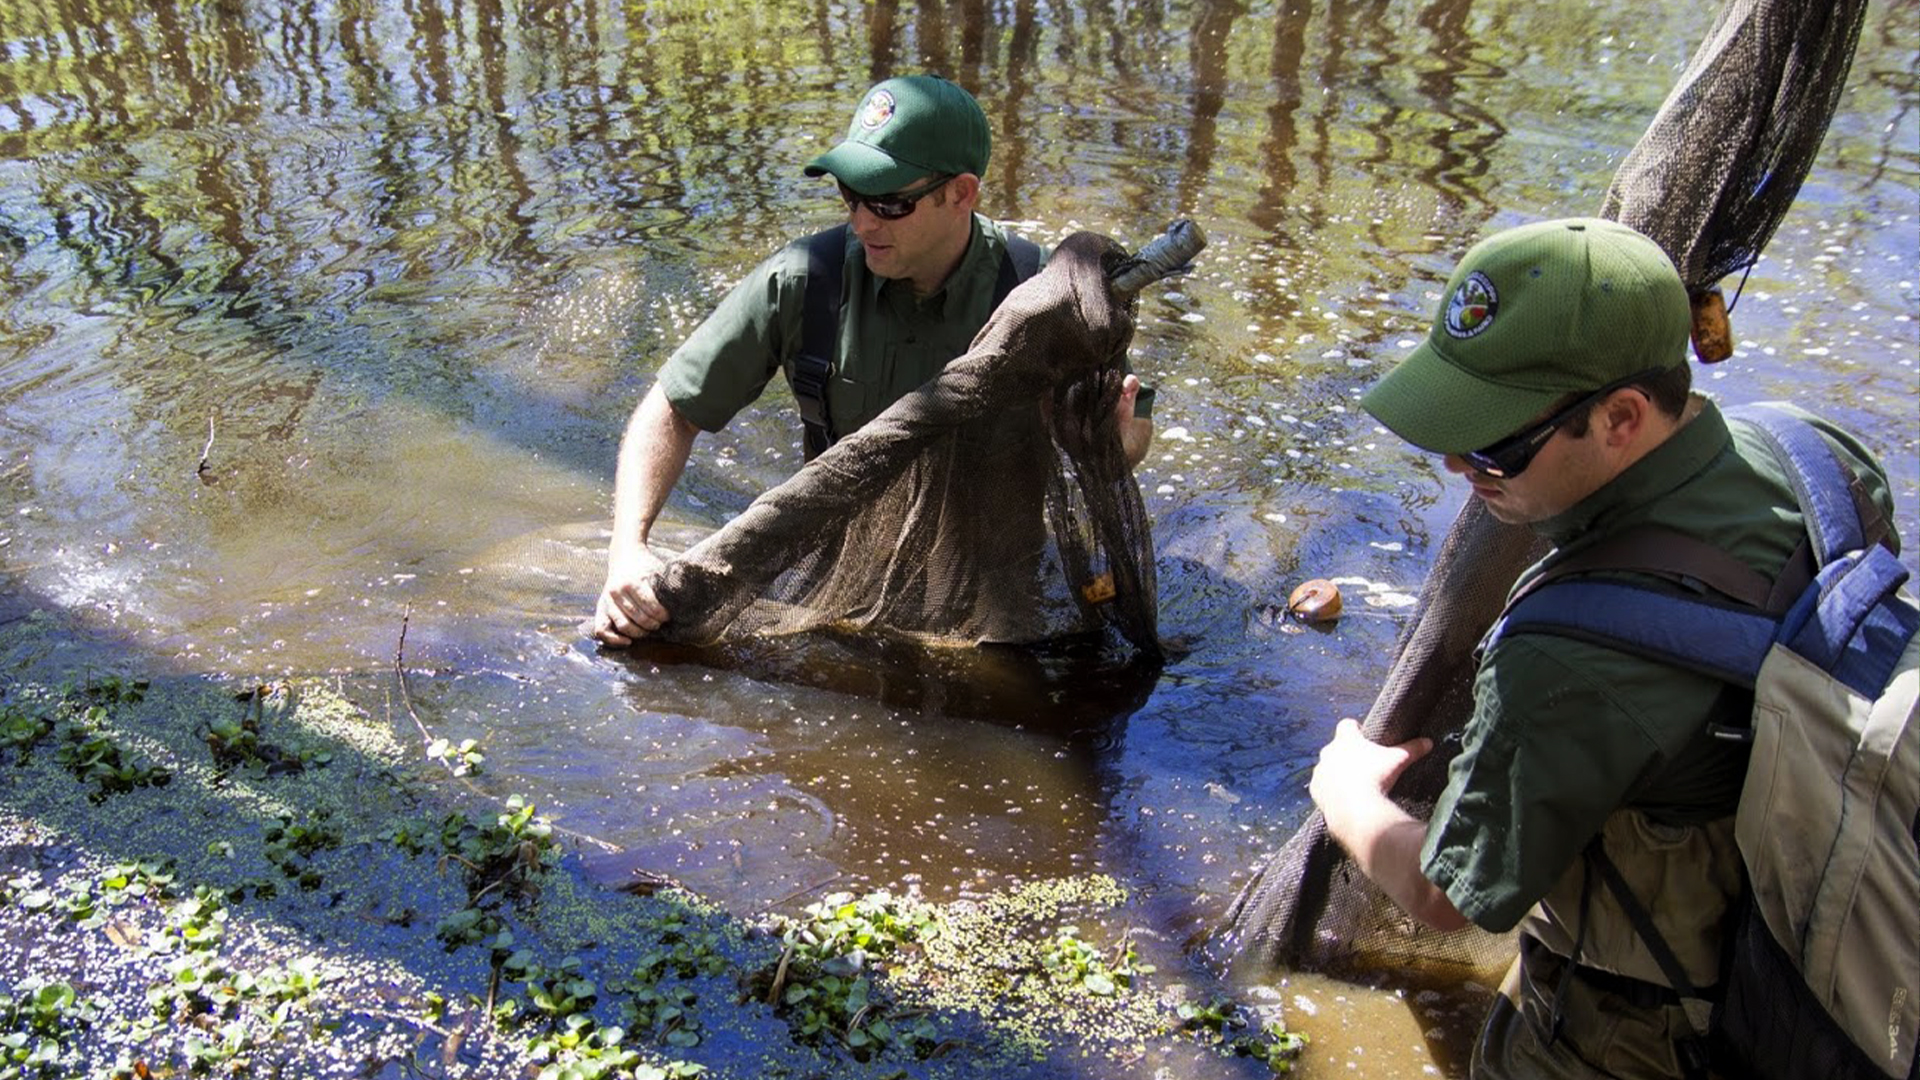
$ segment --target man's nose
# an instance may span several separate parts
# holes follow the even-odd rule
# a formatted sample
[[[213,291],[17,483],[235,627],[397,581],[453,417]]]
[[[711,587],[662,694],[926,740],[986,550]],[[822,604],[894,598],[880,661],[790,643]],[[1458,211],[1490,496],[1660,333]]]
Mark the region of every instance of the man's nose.
[[[869,234],[880,226],[882,220],[868,207],[863,203],[858,203],[849,212],[849,226],[857,237]]]

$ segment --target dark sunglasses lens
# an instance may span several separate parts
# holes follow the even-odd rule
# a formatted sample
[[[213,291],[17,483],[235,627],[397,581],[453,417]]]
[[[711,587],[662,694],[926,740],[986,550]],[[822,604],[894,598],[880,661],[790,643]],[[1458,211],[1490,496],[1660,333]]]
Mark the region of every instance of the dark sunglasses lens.
[[[1463,459],[1477,471],[1497,479],[1511,478],[1523,472],[1533,457],[1533,447],[1529,444],[1507,447],[1497,444],[1484,450],[1469,452],[1462,455]]]
[[[850,213],[863,205],[877,217],[886,220],[897,220],[911,214],[915,208],[916,198],[893,194],[874,196],[861,195],[842,183],[839,187],[842,198]]]
[[[862,200],[874,215],[885,220],[896,220],[909,215],[915,210],[916,200],[895,195],[884,195],[875,197],[867,197]]]

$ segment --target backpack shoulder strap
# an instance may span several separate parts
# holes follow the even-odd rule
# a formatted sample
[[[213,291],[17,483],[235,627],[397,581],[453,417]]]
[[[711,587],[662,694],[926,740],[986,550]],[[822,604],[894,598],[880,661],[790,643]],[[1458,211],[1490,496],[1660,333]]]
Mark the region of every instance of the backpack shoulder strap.
[[[801,346],[789,369],[789,380],[802,419],[804,455],[809,462],[837,441],[827,403],[827,392],[837,352],[848,226],[841,225],[807,236],[808,270],[803,299]],[[1037,244],[1009,233],[997,277],[993,300],[995,308],[1020,283],[1038,272],[1043,252]]]
[[[1544,633],[1587,642],[1701,673],[1728,683],[1750,688],[1779,630],[1779,618],[1743,605],[1730,605],[1616,579],[1572,578],[1553,581],[1510,604],[1482,642],[1483,651],[1510,634],[1521,632]]]
[[[1698,671],[1734,684],[1751,687],[1769,648],[1782,635],[1782,614],[1790,628],[1803,619],[1813,570],[1869,545],[1872,527],[1862,516],[1863,489],[1811,424],[1781,408],[1762,405],[1731,409],[1729,415],[1756,428],[1787,472],[1810,537],[1810,553],[1797,555],[1775,583],[1707,544],[1663,529],[1636,529],[1563,561],[1516,594],[1481,646],[1483,651],[1505,634],[1522,631],[1543,632],[1583,640]],[[1623,570],[1654,574],[1698,592],[1703,585],[1733,601],[1731,605],[1695,596],[1677,595],[1630,582],[1577,576],[1597,570]]]
[[[1714,592],[1737,603],[1764,610],[1782,610],[1798,593],[1798,589],[1782,603],[1774,600],[1775,583],[1765,575],[1709,543],[1665,527],[1646,525],[1617,534],[1559,562],[1526,586],[1514,600],[1552,581],[1594,571],[1633,571],[1657,576],[1671,581],[1692,593]]]
[[[1683,999],[1697,999],[1717,1005],[1722,995],[1718,992],[1704,992],[1695,986],[1655,923],[1649,911],[1638,899],[1614,862],[1606,852],[1600,838],[1596,836],[1583,854],[1588,861],[1589,873],[1596,871],[1623,911],[1674,991]],[[1688,1022],[1693,1029],[1691,1037],[1683,1036],[1673,1042],[1684,1075],[1689,1080],[1704,1080],[1712,1075],[1708,1032],[1702,1029],[1692,1012],[1687,1012]]]
[[[827,389],[837,353],[843,277],[848,228],[841,225],[807,236],[808,269],[803,299],[801,346],[789,369],[789,381],[800,412],[803,428],[804,457],[811,461],[836,441],[827,405]]]
[[[995,288],[993,302],[996,309],[1016,285],[1032,277],[1039,269],[1042,253],[1038,244],[1008,232]]]
[[[1857,476],[1845,466],[1815,427],[1776,403],[1758,403],[1729,409],[1727,417],[1744,422],[1762,434],[1770,450],[1785,469],[1813,542],[1816,567],[1822,567],[1840,556],[1891,539],[1888,523],[1877,505],[1868,497]]]

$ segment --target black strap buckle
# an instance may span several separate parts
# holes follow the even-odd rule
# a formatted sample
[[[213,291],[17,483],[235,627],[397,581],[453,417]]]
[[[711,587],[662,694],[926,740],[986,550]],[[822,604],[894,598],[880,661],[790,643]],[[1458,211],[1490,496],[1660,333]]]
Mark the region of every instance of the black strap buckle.
[[[831,427],[826,407],[826,392],[832,369],[830,361],[815,355],[803,353],[793,359],[790,383],[803,422],[825,428]]]

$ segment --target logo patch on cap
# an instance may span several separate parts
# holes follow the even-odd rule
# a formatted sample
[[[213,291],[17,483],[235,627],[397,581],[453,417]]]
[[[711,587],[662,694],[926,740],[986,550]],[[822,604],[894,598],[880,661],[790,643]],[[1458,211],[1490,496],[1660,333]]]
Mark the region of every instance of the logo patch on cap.
[[[1498,310],[1498,296],[1496,288],[1488,277],[1480,271],[1472,271],[1454,292],[1449,300],[1444,319],[1445,330],[1454,338],[1463,339],[1474,337],[1490,327]]]
[[[892,118],[896,109],[896,102],[890,91],[882,89],[871,94],[862,107],[858,120],[860,127],[867,131],[874,131],[886,125]]]

